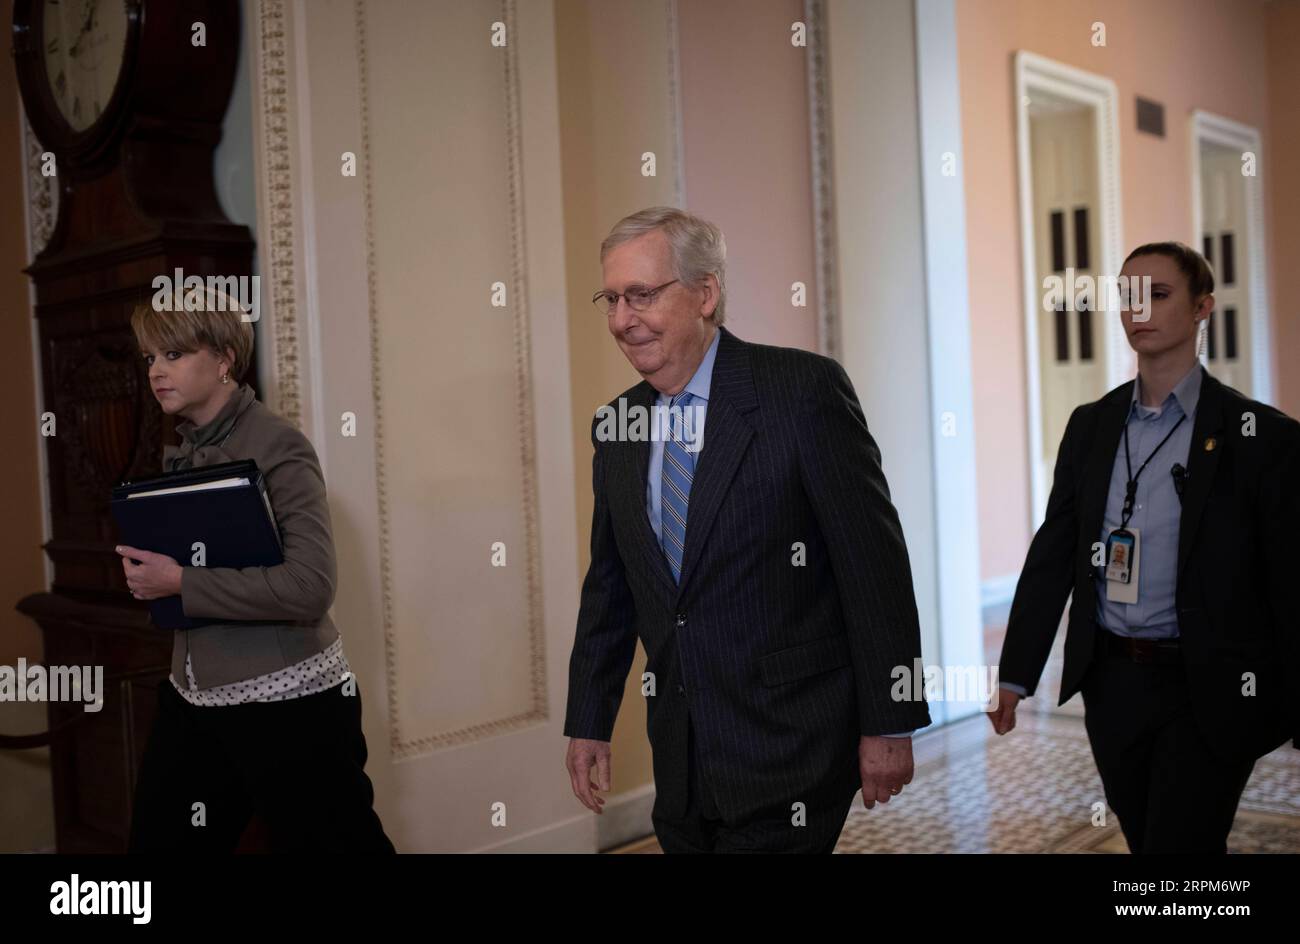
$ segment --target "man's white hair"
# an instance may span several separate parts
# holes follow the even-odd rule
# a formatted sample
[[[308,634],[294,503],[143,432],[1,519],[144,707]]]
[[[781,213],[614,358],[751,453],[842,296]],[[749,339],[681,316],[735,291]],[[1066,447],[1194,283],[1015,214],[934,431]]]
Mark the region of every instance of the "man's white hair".
[[[616,224],[601,244],[599,260],[603,263],[608,252],[618,245],[658,229],[663,231],[669,243],[674,277],[687,286],[696,287],[708,275],[713,274],[718,281],[719,299],[710,319],[716,327],[724,322],[726,297],[725,278],[726,246],[722,231],[714,224],[683,210],[673,207],[659,206],[644,209],[625,217]]]

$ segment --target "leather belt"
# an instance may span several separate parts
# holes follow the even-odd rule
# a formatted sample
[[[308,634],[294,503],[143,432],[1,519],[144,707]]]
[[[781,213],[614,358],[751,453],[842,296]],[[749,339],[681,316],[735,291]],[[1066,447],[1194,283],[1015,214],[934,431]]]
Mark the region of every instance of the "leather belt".
[[[1167,665],[1180,663],[1182,659],[1181,645],[1178,639],[1142,639],[1120,635],[1100,627],[1103,631],[1105,648],[1109,655],[1126,658],[1134,663]]]

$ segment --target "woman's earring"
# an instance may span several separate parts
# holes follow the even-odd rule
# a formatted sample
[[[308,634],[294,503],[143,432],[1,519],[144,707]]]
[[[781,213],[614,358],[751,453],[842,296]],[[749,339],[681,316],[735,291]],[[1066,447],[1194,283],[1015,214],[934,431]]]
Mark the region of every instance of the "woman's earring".
[[[221,383],[226,385],[229,381],[229,378],[227,374],[223,374],[221,378]]]
[[[1198,359],[1204,359],[1207,340],[1208,328],[1208,318],[1200,321],[1200,329],[1198,342],[1197,355]]]

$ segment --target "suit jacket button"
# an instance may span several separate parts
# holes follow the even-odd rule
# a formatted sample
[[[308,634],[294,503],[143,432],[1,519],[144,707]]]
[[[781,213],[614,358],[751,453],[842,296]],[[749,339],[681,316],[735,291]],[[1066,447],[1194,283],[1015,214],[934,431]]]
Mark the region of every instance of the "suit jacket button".
[[[684,695],[685,693],[685,689],[683,685],[678,684],[677,689],[678,693]]]
[[[677,627],[684,627],[686,623],[686,619],[684,614],[677,614],[676,623]]]

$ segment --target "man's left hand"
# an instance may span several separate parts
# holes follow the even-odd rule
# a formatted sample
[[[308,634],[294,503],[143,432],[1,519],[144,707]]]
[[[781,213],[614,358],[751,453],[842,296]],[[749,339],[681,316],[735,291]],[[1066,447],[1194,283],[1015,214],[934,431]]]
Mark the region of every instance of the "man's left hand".
[[[127,585],[136,599],[149,600],[180,594],[183,569],[172,557],[158,553],[120,545],[114,549],[122,556]],[[142,562],[138,564],[133,563],[133,559]]]
[[[911,782],[914,772],[911,737],[899,738],[879,736],[861,736],[859,747],[859,765],[864,806],[869,809],[873,809],[876,802],[887,803],[891,797],[899,794],[905,785]]]

